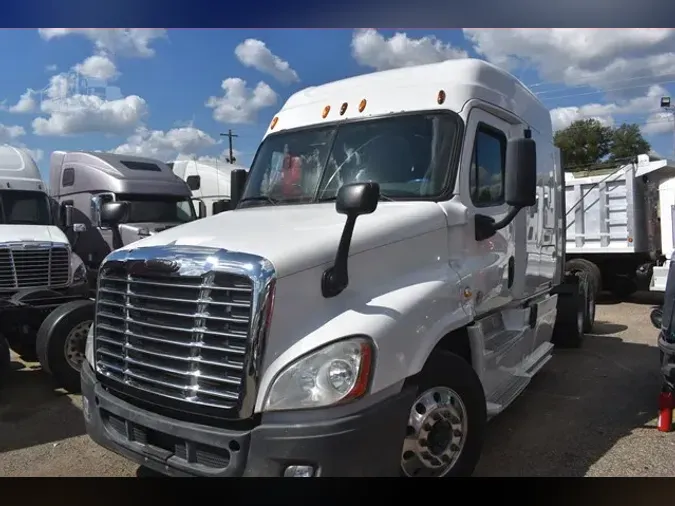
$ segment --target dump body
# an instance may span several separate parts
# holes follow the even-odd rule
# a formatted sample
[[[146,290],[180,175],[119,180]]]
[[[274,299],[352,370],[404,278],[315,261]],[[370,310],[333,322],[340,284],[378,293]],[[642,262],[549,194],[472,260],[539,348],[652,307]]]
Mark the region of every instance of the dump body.
[[[565,179],[567,215],[566,251],[569,260],[582,259],[591,262],[599,268],[602,276],[602,287],[614,291],[620,296],[627,295],[638,289],[645,289],[649,286],[653,267],[659,264],[664,251],[662,240],[662,226],[659,222],[659,184],[674,175],[675,167],[671,167],[663,160],[650,162],[648,155],[638,155],[636,163],[629,163],[603,173],[580,177],[568,172]]]

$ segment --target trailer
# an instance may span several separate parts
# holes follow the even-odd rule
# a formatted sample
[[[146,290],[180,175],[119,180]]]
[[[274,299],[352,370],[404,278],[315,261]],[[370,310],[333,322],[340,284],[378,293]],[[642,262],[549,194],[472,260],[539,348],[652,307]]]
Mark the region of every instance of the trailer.
[[[639,290],[649,289],[653,268],[663,262],[664,247],[661,240],[663,225],[659,226],[659,193],[656,189],[660,182],[675,176],[675,168],[666,161],[650,161],[649,155],[639,155],[634,163],[628,163],[601,173],[580,176],[574,173],[566,173],[565,180],[567,229],[566,240],[567,268],[571,271],[582,272],[593,280],[596,293],[602,289],[610,291],[620,297],[626,297]]]

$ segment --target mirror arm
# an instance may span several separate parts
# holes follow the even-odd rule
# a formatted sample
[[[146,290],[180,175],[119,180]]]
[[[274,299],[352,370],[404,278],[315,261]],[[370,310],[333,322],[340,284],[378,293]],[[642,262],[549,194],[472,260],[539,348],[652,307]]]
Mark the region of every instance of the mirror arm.
[[[329,298],[334,297],[340,294],[347,286],[349,282],[348,271],[348,256],[354,228],[357,216],[348,216],[340,241],[333,266],[324,271],[321,282],[321,287],[323,298]]]
[[[518,213],[523,207],[519,206],[515,206],[510,208],[508,212],[504,218],[498,222],[495,222],[494,218],[485,215],[477,214],[475,217],[475,237],[476,241],[481,241],[492,237],[497,231],[502,229],[512,222]]]

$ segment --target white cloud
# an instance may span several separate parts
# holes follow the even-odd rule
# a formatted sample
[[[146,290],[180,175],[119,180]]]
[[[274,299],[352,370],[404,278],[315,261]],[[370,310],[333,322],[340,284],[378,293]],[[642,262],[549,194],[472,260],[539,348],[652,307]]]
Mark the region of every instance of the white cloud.
[[[214,166],[221,166],[229,164],[228,157],[229,159],[229,149],[226,149],[221,153],[217,156],[198,156],[189,159],[194,159],[198,162]],[[242,152],[236,149],[233,149],[233,155],[235,159],[234,164],[239,165],[242,163]]]
[[[166,29],[132,28],[39,28],[39,34],[46,41],[71,35],[78,35],[83,36],[93,42],[97,50],[116,55],[131,57],[153,57],[156,51],[150,46],[156,39],[166,38]]]
[[[73,67],[74,71],[86,77],[106,81],[115,79],[118,75],[117,69],[114,63],[105,55],[93,55]]]
[[[19,148],[27,149],[35,161],[38,162],[44,157],[44,151],[41,149],[29,149],[23,143],[19,141],[19,138],[25,136],[26,132],[24,128],[16,125],[9,126],[0,123],[0,144],[7,144]]]
[[[35,111],[37,107],[37,102],[35,98],[36,93],[35,90],[28,88],[25,93],[21,95],[18,101],[15,105],[9,107],[8,111],[12,113],[30,113]]]
[[[235,55],[242,64],[247,67],[252,67],[259,71],[270,75],[282,83],[287,84],[295,82],[299,82],[299,77],[296,71],[290,67],[289,63],[271,52],[263,41],[253,39],[247,39],[235,48]]]
[[[262,81],[258,83],[254,89],[248,88],[246,81],[239,78],[226,78],[221,85],[225,95],[221,97],[209,97],[205,105],[213,110],[213,118],[217,121],[225,123],[254,123],[260,110],[275,105],[278,99],[277,95],[268,84]]]
[[[152,130],[145,128],[139,128],[133,135],[128,138],[126,143],[119,146],[112,151],[116,153],[150,157],[166,161],[176,159],[179,155],[186,156],[194,155],[202,150],[217,145],[217,141],[203,131],[191,126],[187,126],[166,131]]]
[[[559,107],[550,111],[554,130],[564,129],[576,120],[593,118],[608,126],[612,126],[619,122],[623,122],[620,116],[642,115],[652,113],[652,116],[658,116],[660,102],[658,98],[668,93],[666,89],[658,85],[650,86],[646,95],[626,100],[621,100],[610,103],[592,103],[579,106]],[[657,125],[661,126],[660,122],[652,123],[648,120],[642,128],[644,134],[653,134],[658,129]],[[626,122],[633,122],[629,118]]]
[[[647,135],[672,134],[675,127],[673,113],[657,112],[649,116],[642,127],[642,132]]]
[[[10,143],[14,142],[18,138],[25,135],[26,133],[24,128],[18,125],[8,126],[0,123],[0,144]]]
[[[58,68],[59,67],[55,64],[50,64],[45,66],[45,71],[51,73],[56,72]]]
[[[42,92],[41,111],[49,115],[47,118],[41,117],[36,118],[32,123],[34,133],[38,135],[48,135],[61,136],[89,132],[112,133],[119,133],[131,130],[140,124],[147,112],[147,105],[144,99],[135,95],[114,99],[110,96],[103,97],[93,94],[82,94],[74,81],[74,75],[60,74],[51,78],[49,86]]]
[[[351,43],[352,55],[360,65],[382,70],[439,62],[447,60],[467,57],[467,53],[461,49],[453,47],[449,44],[445,43],[433,36],[427,36],[417,39],[409,38],[406,33],[399,32],[387,39],[374,29],[359,29],[354,32]]]
[[[542,80],[570,85],[587,85],[602,89],[624,86],[635,89],[642,83],[637,78],[647,79],[675,72],[675,29],[596,29],[555,28],[551,29],[464,29],[464,35],[473,43],[475,51],[497,65],[510,70],[534,66]]]

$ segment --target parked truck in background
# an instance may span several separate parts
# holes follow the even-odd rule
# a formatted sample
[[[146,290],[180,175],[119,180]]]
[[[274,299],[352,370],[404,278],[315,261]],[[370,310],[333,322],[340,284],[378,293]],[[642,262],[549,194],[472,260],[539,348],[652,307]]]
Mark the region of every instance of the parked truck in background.
[[[73,252],[67,237],[59,227],[59,222],[36,164],[28,150],[2,144],[0,148],[0,335],[0,361],[6,364],[10,361],[6,343],[21,356],[32,359],[36,357],[35,323],[39,324],[46,315],[61,304],[84,297],[88,293],[86,273],[82,259]],[[42,367],[49,366],[41,359]]]
[[[597,291],[605,288],[620,297],[628,297],[636,291],[649,289],[653,270],[664,262],[664,253],[672,252],[672,230],[664,232],[663,215],[659,224],[659,201],[668,202],[657,189],[659,185],[675,176],[675,167],[664,160],[650,161],[649,155],[639,155],[635,161],[605,172],[579,176],[573,173],[566,173],[567,232],[566,237],[567,270],[574,272],[583,272],[592,279]],[[667,274],[667,268],[663,273],[663,280]]]
[[[192,191],[193,199],[204,203],[207,217],[231,209],[231,180],[233,171],[247,171],[242,167],[231,164],[222,163],[218,164],[201,162],[196,160],[180,159],[168,164],[176,175],[186,182]]]
[[[100,445],[164,474],[183,476],[459,476],[471,474],[481,455],[487,420],[505,410],[551,357],[554,346],[580,346],[585,318],[594,311],[588,278],[565,273],[565,185],[547,108],[515,77],[482,60],[465,59],[369,74],[302,90],[291,96],[271,122],[254,159],[237,209],[162,232],[109,254],[100,268],[94,322],[89,333],[82,375],[83,409],[88,434]]]
[[[80,370],[84,357],[86,337],[94,315],[93,289],[95,288],[97,271],[102,261],[111,251],[180,224],[192,221],[204,215],[203,205],[196,212],[191,197],[191,192],[186,183],[172,173],[171,169],[159,160],[101,152],[57,151],[50,156],[50,191],[73,249],[83,260],[92,294],[59,306],[43,320],[32,322],[31,328],[37,329],[38,355],[43,366],[57,378],[60,385],[71,391],[80,391]]]

